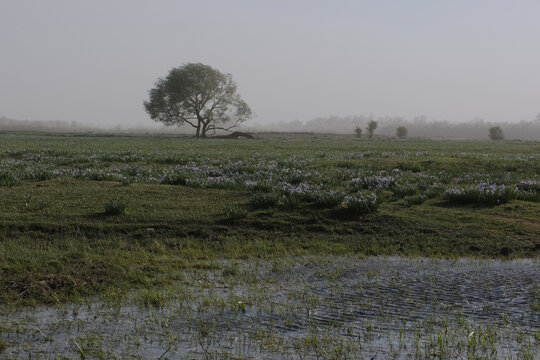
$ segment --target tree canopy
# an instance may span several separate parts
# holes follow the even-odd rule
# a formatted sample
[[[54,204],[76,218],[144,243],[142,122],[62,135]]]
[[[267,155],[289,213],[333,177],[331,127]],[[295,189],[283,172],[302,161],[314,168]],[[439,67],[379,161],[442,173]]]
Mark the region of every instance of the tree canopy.
[[[252,117],[252,110],[236,91],[237,87],[230,74],[225,74],[207,65],[199,63],[190,63],[171,69],[167,76],[156,81],[154,88],[149,91],[149,100],[144,102],[145,109],[154,121],[162,122],[169,126],[174,125],[181,126],[187,124],[196,129],[196,137],[205,137],[209,131],[222,130],[229,130],[238,126]]]
[[[498,126],[494,126],[489,129],[489,138],[492,140],[503,140],[504,138],[504,133],[502,129]]]
[[[400,126],[396,128],[396,136],[401,139],[403,139],[407,138],[408,130],[405,126]]]
[[[366,128],[368,135],[369,138],[372,138],[375,130],[378,126],[378,122],[374,120],[370,120],[372,121],[369,121]]]

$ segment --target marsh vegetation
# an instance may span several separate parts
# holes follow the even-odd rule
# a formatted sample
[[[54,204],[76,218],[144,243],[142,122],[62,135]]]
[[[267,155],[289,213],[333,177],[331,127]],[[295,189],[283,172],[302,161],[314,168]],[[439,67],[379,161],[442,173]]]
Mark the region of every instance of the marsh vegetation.
[[[540,146],[537,142],[485,141],[374,140],[332,137],[243,140],[197,140],[183,137],[38,135],[2,134],[0,145],[0,298],[2,304],[0,336],[2,356],[17,358],[30,354],[78,356],[89,358],[145,357],[194,358],[361,358],[416,357],[441,358],[534,358],[538,352],[538,284],[540,244]]]
[[[120,358],[153,358],[186,359],[262,358],[273,359],[457,359],[536,359],[540,348],[540,281],[537,276],[540,269],[540,262],[533,260],[438,260],[425,258],[301,256],[285,258],[198,262],[193,268],[183,271],[177,282],[164,288],[141,289],[125,296],[111,293],[90,301],[74,304],[62,304],[21,309],[8,307],[0,312],[2,323],[0,333],[7,341],[6,357],[15,359],[31,354],[46,357],[52,354],[62,354],[67,358],[78,357],[103,359]]]

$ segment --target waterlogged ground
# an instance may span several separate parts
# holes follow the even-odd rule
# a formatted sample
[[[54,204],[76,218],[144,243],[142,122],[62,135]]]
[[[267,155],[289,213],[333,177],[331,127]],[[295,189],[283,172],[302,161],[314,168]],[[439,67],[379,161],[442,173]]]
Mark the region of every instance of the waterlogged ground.
[[[28,308],[3,306],[0,310],[0,338],[7,341],[7,347],[0,355],[8,359],[31,358],[98,358],[185,359],[261,358],[270,359],[373,359],[444,358],[540,359],[540,260],[444,260],[371,257],[367,258],[349,257],[310,256],[268,260],[226,261],[204,262],[184,272],[177,283],[164,290],[141,290],[122,298],[109,294],[90,303]]]

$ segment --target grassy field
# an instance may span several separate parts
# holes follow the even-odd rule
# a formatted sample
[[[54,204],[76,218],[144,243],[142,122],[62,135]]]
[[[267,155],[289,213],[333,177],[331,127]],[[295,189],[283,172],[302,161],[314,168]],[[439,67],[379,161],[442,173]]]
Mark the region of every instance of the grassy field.
[[[183,137],[58,135],[5,133],[0,137],[0,304],[19,304],[62,302],[100,294],[123,293],[137,288],[164,287],[178,279],[186,269],[204,267],[208,260],[225,259],[272,258],[299,255],[400,255],[404,256],[510,258],[540,256],[540,142],[439,141],[421,140],[397,141],[323,137],[244,140],[195,139]]]

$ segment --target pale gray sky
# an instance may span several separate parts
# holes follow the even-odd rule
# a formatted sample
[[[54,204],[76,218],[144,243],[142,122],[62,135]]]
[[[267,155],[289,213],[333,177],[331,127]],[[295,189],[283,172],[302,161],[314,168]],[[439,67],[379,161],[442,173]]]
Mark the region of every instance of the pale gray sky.
[[[347,0],[325,1],[185,0],[79,0],[0,0],[0,115],[22,119],[77,121],[102,126],[152,125],[141,104],[157,78],[166,75],[170,68],[189,62],[201,62],[233,75],[240,93],[258,115],[255,123],[310,119],[317,116],[366,114],[414,116],[424,114],[430,118],[464,121],[479,117],[491,121],[532,120],[540,110],[540,1],[534,0],[379,0],[375,1]]]

